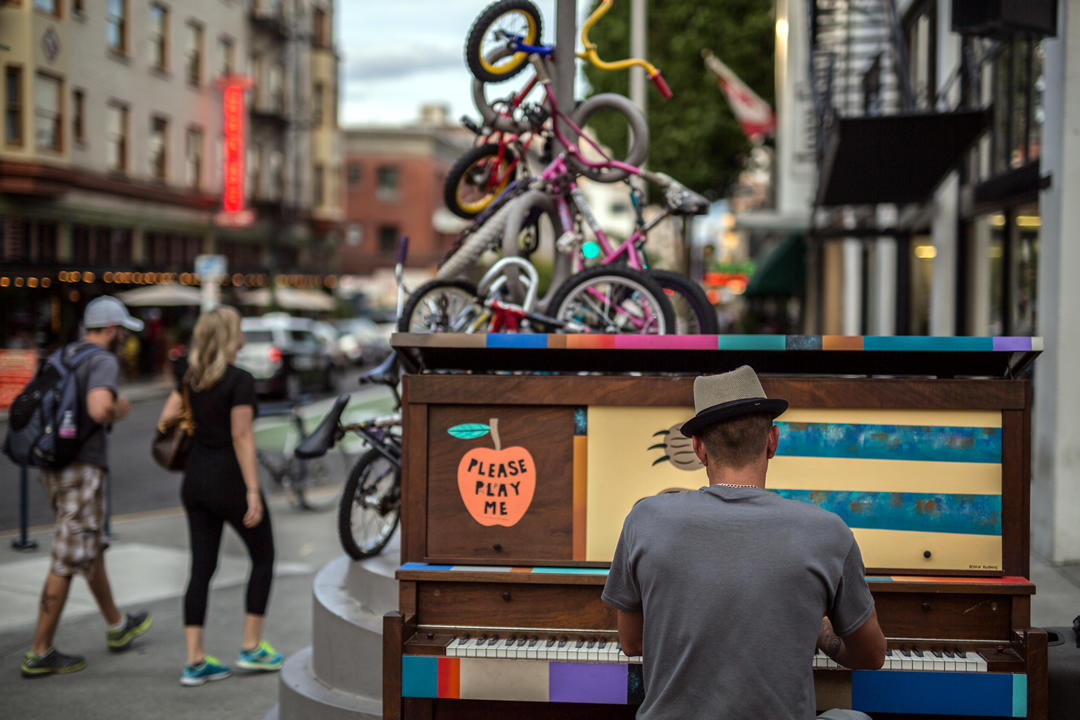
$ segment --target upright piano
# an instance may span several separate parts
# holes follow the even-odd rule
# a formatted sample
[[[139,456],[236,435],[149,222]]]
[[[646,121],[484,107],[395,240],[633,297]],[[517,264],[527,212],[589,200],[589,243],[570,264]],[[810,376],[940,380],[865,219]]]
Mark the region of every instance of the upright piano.
[[[789,400],[789,410],[777,419],[781,445],[769,468],[767,488],[786,497],[819,505],[842,516],[857,537],[890,653],[884,669],[851,672],[821,655],[813,660],[818,707],[857,708],[878,717],[1046,717],[1046,632],[1030,626],[1029,534],[1030,384],[1022,375],[1042,347],[1040,338],[774,336],[396,335],[392,341],[412,371],[404,376],[404,458],[399,610],[384,617],[383,704],[385,718],[585,718],[632,717],[644,694],[640,657],[628,657],[618,649],[614,610],[599,600],[622,521],[635,502],[655,493],[699,488],[708,481],[677,427],[693,414],[692,378],[749,364],[757,370],[768,395]]]

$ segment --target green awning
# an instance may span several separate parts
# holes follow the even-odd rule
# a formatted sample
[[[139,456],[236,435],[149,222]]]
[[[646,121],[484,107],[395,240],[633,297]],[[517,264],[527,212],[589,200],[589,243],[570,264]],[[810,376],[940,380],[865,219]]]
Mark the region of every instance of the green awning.
[[[749,297],[800,296],[804,291],[806,278],[805,259],[805,242],[802,235],[790,235],[771,251],[759,262],[756,270],[749,280],[744,294]]]

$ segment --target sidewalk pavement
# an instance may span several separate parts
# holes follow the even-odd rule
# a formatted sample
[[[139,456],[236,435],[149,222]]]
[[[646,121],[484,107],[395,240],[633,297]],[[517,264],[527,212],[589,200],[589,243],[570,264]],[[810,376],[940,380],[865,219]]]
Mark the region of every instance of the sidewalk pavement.
[[[247,674],[234,668],[234,677],[197,688],[181,687],[179,679],[185,659],[182,606],[188,571],[187,528],[181,508],[112,518],[112,545],[105,558],[117,603],[124,610],[149,609],[154,615],[152,628],[125,653],[113,654],[106,649],[104,623],[82,578],[75,580],[54,642],[61,651],[85,655],[88,669],[69,675],[28,680],[20,677],[19,666],[32,638],[39,594],[48,568],[51,529],[32,534],[40,549],[27,553],[16,552],[9,543],[14,533],[0,533],[0,679],[1,716],[16,718],[66,718],[167,717],[171,720],[223,718],[263,718],[278,702],[278,673]],[[268,498],[276,546],[276,570],[263,636],[286,657],[311,644],[312,588],[315,572],[342,552],[336,533],[336,504],[324,512],[303,512],[291,508],[282,494]],[[239,647],[243,621],[246,578],[249,568],[246,551],[232,530],[227,530],[210,596],[205,639],[207,652],[232,665]],[[315,499],[335,500],[341,486],[311,492]]]
[[[76,579],[55,640],[61,650],[86,655],[88,669],[71,675],[28,680],[21,678],[18,667],[32,639],[38,595],[47,570],[51,533],[45,529],[33,534],[41,549],[21,554],[10,547],[11,532],[0,534],[0,602],[5,609],[0,618],[0,694],[5,718],[63,718],[168,717],[172,720],[227,718],[263,718],[278,702],[278,674],[237,675],[224,681],[194,688],[182,688],[178,682],[184,659],[181,604],[188,572],[186,521],[180,508],[112,518],[113,543],[106,557],[115,597],[123,610],[146,608],[154,613],[154,626],[125,653],[113,654],[106,650],[103,622],[83,581]],[[269,498],[277,553],[275,580],[264,635],[286,657],[311,644],[312,584],[317,570],[342,553],[336,534],[336,508],[317,513],[293,510],[281,495]],[[240,641],[247,565],[246,551],[231,530],[227,532],[210,599],[206,632],[207,651],[227,663],[233,661]],[[1031,605],[1033,625],[1046,627],[1069,626],[1080,611],[1080,565],[1052,567],[1034,554],[1031,559],[1031,578],[1038,588]],[[340,487],[318,491],[332,501]]]

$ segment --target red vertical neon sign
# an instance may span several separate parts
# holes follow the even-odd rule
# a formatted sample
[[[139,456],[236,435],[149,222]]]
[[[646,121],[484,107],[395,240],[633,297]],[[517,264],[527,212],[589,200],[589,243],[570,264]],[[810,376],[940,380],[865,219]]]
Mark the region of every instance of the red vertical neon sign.
[[[218,224],[232,226],[249,224],[254,220],[253,212],[245,206],[245,152],[246,148],[244,92],[251,84],[250,79],[242,76],[229,76],[221,81],[223,92],[223,187],[222,210],[216,217]]]

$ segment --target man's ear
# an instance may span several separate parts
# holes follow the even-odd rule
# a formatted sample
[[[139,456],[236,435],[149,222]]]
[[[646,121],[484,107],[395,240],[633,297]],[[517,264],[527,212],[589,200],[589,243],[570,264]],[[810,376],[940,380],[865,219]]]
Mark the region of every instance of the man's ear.
[[[771,426],[767,442],[767,458],[771,459],[775,456],[778,446],[779,429],[775,424]]]
[[[695,435],[692,438],[693,451],[703,466],[708,467],[708,456],[704,444],[699,436]]]

